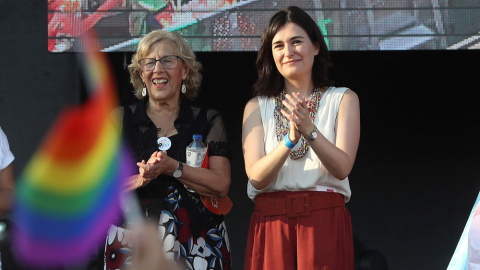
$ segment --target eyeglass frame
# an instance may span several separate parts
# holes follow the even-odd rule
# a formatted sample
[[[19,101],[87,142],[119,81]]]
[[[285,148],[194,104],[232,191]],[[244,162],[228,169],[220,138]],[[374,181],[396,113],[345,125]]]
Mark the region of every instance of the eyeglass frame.
[[[163,69],[170,69],[175,68],[178,64],[178,59],[181,59],[183,62],[183,58],[179,57],[181,56],[173,55],[167,55],[158,59],[150,58],[143,58],[138,60],[137,62],[143,71],[149,72],[155,69],[157,61],[158,63],[159,61]],[[165,67],[162,61],[168,57],[173,57],[171,56],[176,57],[175,66],[169,67]],[[145,64],[142,65],[140,62],[144,60],[150,60],[155,61],[155,64],[154,64],[152,69],[148,70],[145,69]]]

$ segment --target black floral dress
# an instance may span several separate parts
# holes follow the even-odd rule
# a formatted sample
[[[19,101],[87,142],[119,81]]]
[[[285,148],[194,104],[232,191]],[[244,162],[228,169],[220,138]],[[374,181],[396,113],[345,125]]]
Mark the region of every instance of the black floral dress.
[[[223,215],[217,215],[209,211],[202,203],[199,195],[188,191],[178,180],[171,176],[162,174],[146,186],[137,190],[137,194],[141,205],[142,211],[147,219],[158,222],[164,250],[167,256],[178,262],[183,269],[230,269],[230,247]],[[193,134],[202,134],[206,145],[208,144],[209,156],[221,156],[231,158],[227,144],[227,137],[222,118],[218,112],[214,110],[191,105],[188,100],[182,98],[179,114],[174,124],[179,134],[169,137],[172,143],[171,147],[167,152],[169,156],[181,162],[185,162],[187,145],[191,142]],[[132,157],[135,161],[148,160],[152,153],[158,150],[156,127],[146,114],[146,105],[147,99],[143,99],[133,106],[124,107],[123,128],[123,133],[132,150]],[[120,221],[109,229],[106,241],[104,259],[105,269],[125,269],[130,263],[130,259],[132,244],[130,237],[130,231],[125,229],[125,224]]]

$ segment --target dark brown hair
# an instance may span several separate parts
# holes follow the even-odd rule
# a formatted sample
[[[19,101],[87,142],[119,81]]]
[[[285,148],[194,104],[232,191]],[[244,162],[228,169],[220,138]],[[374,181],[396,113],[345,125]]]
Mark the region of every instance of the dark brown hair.
[[[327,68],[330,64],[329,59],[328,49],[320,29],[313,19],[303,10],[295,6],[290,7],[280,10],[272,16],[263,34],[261,44],[256,61],[258,76],[257,82],[253,85],[254,96],[264,95],[265,96],[275,96],[283,90],[284,86],[284,79],[277,69],[273,58],[272,49],[272,41],[279,28],[290,22],[296,24],[305,30],[309,37],[312,43],[319,45],[319,54],[314,57],[314,61],[312,69],[312,77],[313,83],[316,88],[321,87],[330,86],[334,83],[328,79],[327,72]]]

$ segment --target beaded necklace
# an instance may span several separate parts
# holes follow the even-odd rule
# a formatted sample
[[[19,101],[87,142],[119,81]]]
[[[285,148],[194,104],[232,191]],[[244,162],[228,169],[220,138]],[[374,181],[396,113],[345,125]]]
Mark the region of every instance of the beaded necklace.
[[[283,90],[280,94],[275,97],[275,108],[274,113],[277,141],[281,142],[289,130],[289,122],[286,118],[281,112],[282,109],[286,110],[286,109],[282,102],[286,98]],[[321,88],[315,88],[312,92],[310,101],[309,114],[310,119],[312,119],[312,122],[315,122],[315,118],[318,110],[320,100],[323,94],[321,91]],[[309,147],[307,140],[302,135],[299,142],[302,145],[296,150],[292,150],[289,155],[291,159],[295,160],[303,158],[307,152]]]

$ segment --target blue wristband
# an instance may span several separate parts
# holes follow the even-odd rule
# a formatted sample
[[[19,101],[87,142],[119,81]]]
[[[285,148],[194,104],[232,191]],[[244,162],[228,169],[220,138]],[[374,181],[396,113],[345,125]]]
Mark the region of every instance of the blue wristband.
[[[294,149],[293,148],[296,144],[291,141],[290,142],[289,135],[289,131],[284,137],[283,139],[286,146],[287,147],[290,149]]]

